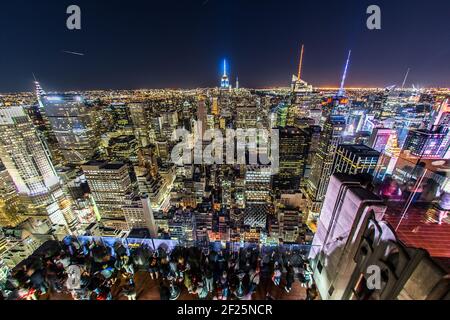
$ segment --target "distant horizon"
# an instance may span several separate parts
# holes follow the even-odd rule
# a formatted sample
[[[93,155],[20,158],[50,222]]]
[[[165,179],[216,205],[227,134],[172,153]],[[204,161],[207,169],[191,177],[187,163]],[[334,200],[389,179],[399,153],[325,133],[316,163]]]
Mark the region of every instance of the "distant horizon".
[[[150,88],[92,88],[86,89],[48,90],[44,84],[43,90],[47,93],[52,94],[76,92],[84,92],[107,91],[142,91],[165,90],[178,91],[201,90],[207,90],[220,89],[220,86],[198,87],[166,87],[156,88],[158,87]],[[278,86],[256,87],[252,87],[240,86],[239,89],[254,90],[262,90],[277,89],[281,90],[286,89],[290,90],[291,86]],[[385,89],[390,86],[349,86],[344,89],[348,90],[381,89]],[[450,86],[432,86],[428,87],[422,87],[414,88],[417,90],[441,90],[445,89],[450,91]],[[316,86],[312,85],[313,89],[332,91],[330,90],[339,90],[339,86]],[[36,92],[33,90],[21,91],[0,92],[0,96],[3,95],[27,93],[32,94]],[[396,84],[395,89],[406,90],[414,90],[413,86],[406,86],[402,88]],[[237,89],[233,87],[232,89]]]
[[[190,87],[169,87],[125,88],[90,88],[74,89],[74,88],[63,90],[55,89],[49,89],[37,79],[43,90],[47,93],[51,93],[58,94],[56,93],[74,92],[105,91],[121,91],[162,90],[177,90],[182,91],[195,90],[220,89],[220,86]],[[395,84],[385,86],[368,86],[364,85],[356,86],[358,85],[345,86],[345,90],[374,89],[385,89]],[[240,86],[239,89],[254,90],[281,89],[291,89],[290,85],[279,86],[253,87]],[[329,85],[324,85],[316,86],[312,85],[313,89],[326,90],[339,90],[339,86]],[[416,87],[415,89],[423,90],[442,89],[446,89],[450,90],[450,86],[430,86],[426,87]],[[21,91],[0,92],[0,95],[26,93],[34,93],[34,87],[31,87],[31,90]],[[395,89],[405,90],[414,89],[414,86],[406,86],[402,89],[400,85],[395,85]],[[34,85],[34,79],[31,84]],[[237,89],[233,87],[232,89]]]

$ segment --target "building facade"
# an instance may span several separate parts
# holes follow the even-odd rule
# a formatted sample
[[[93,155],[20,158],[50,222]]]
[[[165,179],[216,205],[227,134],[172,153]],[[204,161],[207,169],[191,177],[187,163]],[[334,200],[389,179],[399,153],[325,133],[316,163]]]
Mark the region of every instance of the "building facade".
[[[93,129],[92,118],[89,108],[86,104],[82,96],[74,94],[63,94],[59,95],[44,95],[41,97],[46,116],[50,123],[51,128],[55,135],[60,149],[65,161],[69,163],[81,163],[91,160],[96,151],[98,146],[99,140],[96,136]]]
[[[408,300],[449,299],[450,286],[446,279],[448,272],[433,260],[425,250],[405,246],[399,238],[394,229],[383,218],[387,207],[381,199],[363,186],[357,176],[353,176],[342,174],[335,174],[331,178],[318,225],[318,229],[313,241],[310,257],[312,265],[314,279],[322,299],[331,300],[382,300],[404,299]]]

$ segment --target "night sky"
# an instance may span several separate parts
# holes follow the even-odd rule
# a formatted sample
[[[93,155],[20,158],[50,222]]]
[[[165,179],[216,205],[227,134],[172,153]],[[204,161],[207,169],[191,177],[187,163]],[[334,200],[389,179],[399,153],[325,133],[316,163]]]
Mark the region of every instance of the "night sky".
[[[33,71],[46,90],[169,88],[187,88],[217,86],[221,75],[221,62],[226,57],[230,63],[232,83],[238,75],[241,86],[256,88],[275,86],[288,86],[292,75],[296,73],[301,42],[306,46],[303,79],[316,86],[338,86],[348,50],[352,49],[352,59],[347,82],[348,86],[386,86],[401,83],[408,66],[412,69],[408,83],[423,86],[450,86],[450,1],[446,0],[350,0],[294,0],[119,0],[2,0],[0,11],[0,92],[32,91]],[[82,31],[71,31],[66,28],[66,7],[72,4],[80,5],[82,12]],[[366,7],[371,4],[379,4],[382,11],[382,30],[369,31],[366,27]],[[81,52],[84,56],[65,54],[62,50]]]

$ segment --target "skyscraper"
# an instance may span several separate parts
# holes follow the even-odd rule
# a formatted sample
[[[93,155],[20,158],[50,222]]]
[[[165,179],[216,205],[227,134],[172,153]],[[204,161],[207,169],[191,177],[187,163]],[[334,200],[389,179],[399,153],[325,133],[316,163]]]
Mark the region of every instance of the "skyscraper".
[[[372,174],[376,170],[380,154],[379,152],[364,145],[339,145],[337,149],[336,154],[334,160],[332,172],[337,173],[335,172],[350,174],[367,173]]]
[[[309,258],[313,269],[313,276],[322,300],[410,300],[445,299],[448,294],[447,272],[440,262],[440,257],[435,258],[422,249],[406,244],[404,240],[417,237],[415,229],[409,222],[403,231],[398,233],[385,218],[389,209],[379,197],[364,187],[364,183],[356,176],[335,173],[331,178],[318,224],[318,229],[314,238]],[[434,241],[427,237],[421,236],[422,241]]]
[[[151,141],[156,139],[155,134],[156,131],[160,132],[159,119],[152,117],[151,112],[150,106],[146,103],[130,103],[129,106],[130,117],[132,121],[134,130],[134,135],[136,136],[139,143],[141,147],[146,147]],[[158,127],[155,131],[154,125],[156,121]]]
[[[129,231],[135,228],[139,229],[140,228],[149,230],[151,238],[158,238],[157,229],[149,197],[146,195],[138,196],[133,194],[129,194],[126,199],[122,208]]]
[[[403,150],[408,151],[412,156],[425,159],[439,159],[444,157],[447,152],[449,148],[449,138],[448,140],[449,129],[444,127],[439,126],[435,131],[423,129],[411,130],[409,131],[405,142],[403,146]]]
[[[27,206],[26,214],[43,218],[48,218],[55,225],[64,225],[74,229],[76,221],[71,209],[71,202],[64,193],[60,184],[60,180],[50,159],[48,151],[38,135],[30,119],[25,113],[22,107],[16,106],[0,109],[0,128],[2,133],[0,136],[0,159],[6,168],[14,183],[17,191],[22,199],[23,203]]]
[[[23,221],[24,217],[21,215],[19,207],[19,198],[15,188],[14,183],[11,178],[8,172],[0,161],[0,227],[14,227]]]
[[[312,93],[313,89],[312,85],[309,85],[306,81],[302,80],[303,61],[304,53],[304,45],[302,45],[300,55],[299,67],[297,75],[293,75],[292,78],[291,87],[293,92],[297,95],[301,96],[305,94]]]
[[[283,128],[279,128],[279,173],[274,178],[274,188],[281,190],[298,190],[305,171],[305,166],[308,156],[309,149],[311,141],[310,139],[310,135],[307,131],[294,127],[287,127]]]
[[[247,166],[245,176],[245,203],[244,224],[253,227],[265,228],[271,200],[271,168],[267,166]]]
[[[62,94],[60,95],[44,95],[41,97],[45,112],[58,142],[59,147],[66,162],[71,163],[82,163],[91,160],[96,151],[98,142],[93,131],[89,109],[84,100],[80,95],[72,94]]]
[[[206,102],[204,97],[200,97],[199,102],[198,100],[197,115],[197,127],[199,131],[196,133],[199,135],[201,134],[202,138],[204,136],[205,132],[207,129],[207,113]]]
[[[374,128],[371,136],[368,143],[368,146],[380,152],[384,151],[388,143],[391,136],[393,130],[386,128]]]
[[[126,230],[128,226],[123,213],[122,207],[124,206],[127,195],[133,191],[127,164],[122,163],[89,162],[81,167],[85,174],[88,184],[103,224],[106,226]]]
[[[221,79],[221,89],[230,89],[230,83],[229,78],[227,72],[227,62],[228,61],[224,60],[223,71],[223,75]]]
[[[332,173],[332,168],[335,154],[338,146],[342,140],[342,136],[345,130],[346,124],[345,117],[341,116],[331,115],[328,118],[324,126],[317,152],[312,163],[311,174],[308,184],[308,191],[313,202],[312,207],[312,212],[317,215],[320,211],[321,205],[327,189],[329,178]]]
[[[212,100],[212,104],[211,111],[212,115],[217,116],[220,114],[219,104],[218,102],[218,98],[216,97],[215,96]]]

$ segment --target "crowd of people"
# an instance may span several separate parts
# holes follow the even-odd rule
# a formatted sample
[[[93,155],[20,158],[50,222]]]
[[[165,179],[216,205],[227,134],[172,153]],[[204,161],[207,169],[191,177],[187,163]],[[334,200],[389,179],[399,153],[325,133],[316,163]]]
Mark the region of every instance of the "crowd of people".
[[[162,300],[178,300],[183,292],[189,294],[198,299],[230,300],[234,299],[251,300],[258,289],[265,299],[274,299],[269,289],[275,285],[289,294],[295,281],[299,281],[307,291],[307,300],[315,300],[318,294],[311,278],[312,272],[304,253],[274,249],[264,253],[258,247],[235,250],[215,250],[196,247],[176,247],[170,250],[161,246],[155,251],[145,245],[129,248],[117,241],[112,247],[101,242],[89,241],[82,243],[75,239],[66,240],[61,242],[51,241],[46,243],[29,258],[20,264],[11,272],[3,289],[1,298],[15,300],[33,300],[44,299],[54,293],[70,295],[74,300],[113,300],[125,297],[130,300],[138,300],[140,292],[137,292],[136,277],[137,272],[148,272],[149,276],[159,285],[159,295]]]

